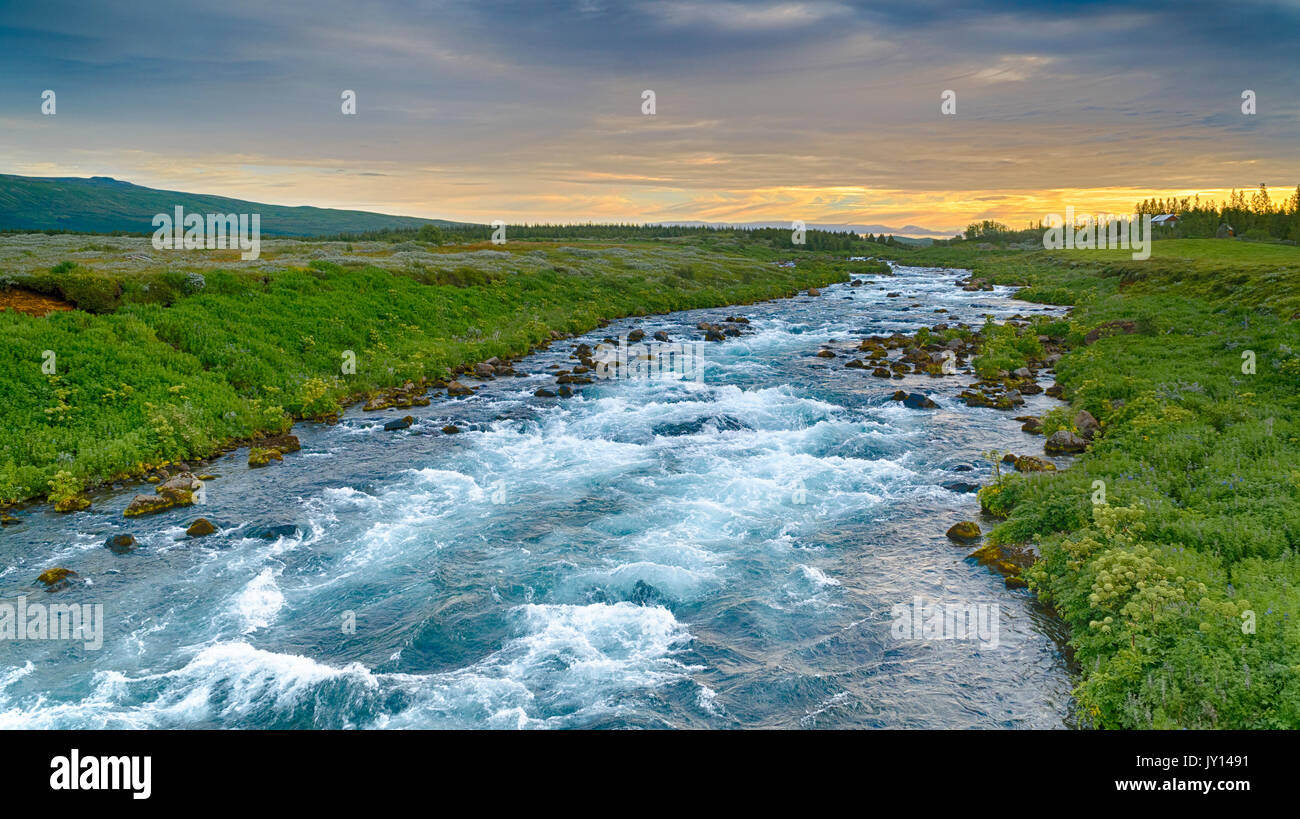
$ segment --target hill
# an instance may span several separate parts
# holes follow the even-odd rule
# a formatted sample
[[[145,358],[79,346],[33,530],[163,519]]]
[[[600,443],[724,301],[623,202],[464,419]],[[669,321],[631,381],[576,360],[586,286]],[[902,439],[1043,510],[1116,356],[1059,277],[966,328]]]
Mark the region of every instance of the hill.
[[[262,236],[314,236],[400,228],[415,229],[427,223],[445,227],[462,223],[359,211],[273,205],[219,196],[154,189],[107,177],[78,178],[74,177],[45,178],[0,174],[0,230],[153,233],[153,215],[172,212],[178,204],[188,212],[209,213],[260,213]]]

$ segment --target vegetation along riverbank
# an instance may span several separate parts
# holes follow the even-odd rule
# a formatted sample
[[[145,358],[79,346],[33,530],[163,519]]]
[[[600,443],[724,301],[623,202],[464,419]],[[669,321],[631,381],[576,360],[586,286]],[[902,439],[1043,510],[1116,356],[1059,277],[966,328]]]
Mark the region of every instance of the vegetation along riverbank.
[[[1069,319],[1025,328],[983,328],[973,365],[984,387],[967,397],[995,405],[1031,382],[1016,371],[1050,357],[1063,407],[1036,421],[1035,429],[1083,449],[1068,470],[1007,469],[979,494],[982,507],[1001,521],[986,535],[980,557],[995,563],[1038,556],[1018,577],[1065,619],[1081,674],[1076,692],[1080,724],[1099,727],[1300,727],[1300,324],[1300,250],[1293,246],[1214,239],[1160,240],[1147,261],[1133,261],[1125,251],[1052,252],[982,241],[921,247],[827,238],[792,247],[788,234],[658,230],[654,235],[603,228],[597,238],[537,234],[503,245],[400,232],[333,241],[269,240],[259,261],[239,264],[235,250],[174,259],[135,237],[18,234],[0,239],[0,273],[7,310],[0,312],[0,501],[11,503],[42,497],[74,509],[88,489],[285,431],[295,418],[330,418],[345,404],[407,384],[438,383],[494,356],[508,361],[563,334],[584,332],[611,318],[765,300],[881,269],[861,256],[971,270],[969,286],[1019,285],[1021,299],[1073,306]],[[888,341],[861,348],[862,366],[881,367]],[[944,344],[971,340],[938,335]]]
[[[970,268],[974,279],[1023,287],[1020,298],[1073,306],[1063,356],[1056,364],[1057,380],[1070,407],[1043,418],[1045,435],[1063,429],[1076,433],[1080,410],[1100,422],[1085,450],[1070,468],[1057,472],[1007,472],[979,493],[983,507],[1004,520],[987,537],[991,548],[1013,551],[1028,544],[1041,555],[1025,576],[1031,588],[1066,620],[1082,675],[1076,693],[1081,724],[1109,728],[1300,728],[1300,355],[1300,250],[1290,245],[1189,239],[1156,242],[1151,260],[1133,262],[1125,251],[1048,252],[962,243],[910,252],[883,251],[911,263]],[[1018,350],[993,338],[984,352],[1003,356],[1002,370],[1016,366]]]

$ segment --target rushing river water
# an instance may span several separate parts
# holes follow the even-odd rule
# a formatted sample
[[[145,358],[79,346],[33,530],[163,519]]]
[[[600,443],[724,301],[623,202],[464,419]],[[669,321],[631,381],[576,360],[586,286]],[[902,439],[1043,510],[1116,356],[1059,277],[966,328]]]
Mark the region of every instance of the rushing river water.
[[[37,506],[0,535],[0,602],[103,604],[103,648],[67,641],[0,641],[0,727],[442,728],[447,727],[1064,727],[1069,707],[1069,677],[1052,618],[943,536],[951,523],[978,515],[976,496],[943,489],[942,483],[985,480],[990,469],[979,453],[994,448],[1040,453],[1043,439],[1022,433],[1009,412],[965,407],[954,398],[970,377],[882,379],[814,355],[823,344],[947,322],[1056,310],[1009,299],[1008,291],[963,292],[953,271],[899,267],[896,277],[826,288],[821,296],[625,320],[519,361],[528,378],[499,378],[466,400],[435,397],[430,407],[379,413],[348,412],[337,426],[299,425],[302,450],[264,469],[249,470],[244,449],[203,467],[213,474],[202,505],[135,520],[120,514],[138,488],[99,493],[88,513],[61,516]],[[751,319],[748,335],[705,345],[703,381],[613,380],[580,387],[581,395],[565,400],[532,397],[552,363],[568,367],[573,346],[636,329],[668,331],[675,341],[701,338],[694,325],[738,313]],[[891,609],[919,597],[928,603],[997,604],[997,641],[897,639]],[[32,580],[51,565],[75,569],[85,583],[47,595]],[[928,392],[941,408],[915,411],[887,399],[898,388]],[[199,514],[223,527],[221,533],[191,541],[183,530]],[[114,533],[133,533],[142,547],[121,556],[103,546]],[[380,422],[409,413],[417,418],[410,430],[385,432]],[[253,526],[296,526],[282,536],[250,537]],[[1056,402],[1038,394],[1022,411],[1037,414]],[[442,435],[449,422],[466,432]]]

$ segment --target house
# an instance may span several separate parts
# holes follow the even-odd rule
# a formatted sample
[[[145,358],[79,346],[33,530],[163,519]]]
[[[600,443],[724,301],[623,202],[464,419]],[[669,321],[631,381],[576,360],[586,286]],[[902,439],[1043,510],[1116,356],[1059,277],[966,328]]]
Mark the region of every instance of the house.
[[[1161,214],[1152,218],[1152,226],[1172,226],[1176,224],[1180,221],[1176,214]]]

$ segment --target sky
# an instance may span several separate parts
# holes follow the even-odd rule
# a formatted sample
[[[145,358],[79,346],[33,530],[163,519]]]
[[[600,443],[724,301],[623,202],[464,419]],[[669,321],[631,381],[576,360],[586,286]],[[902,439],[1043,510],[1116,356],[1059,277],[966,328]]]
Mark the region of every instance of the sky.
[[[901,3],[724,1],[380,2],[357,0],[121,3],[9,0],[0,7],[0,172],[37,176],[110,176],[147,186],[293,205],[316,205],[477,222],[685,221],[916,225],[947,235],[986,217],[1017,226],[1065,211],[1126,213],[1147,196],[1175,194],[1224,198],[1230,189],[1268,184],[1280,198],[1300,183],[1300,0],[1000,3],[917,0]],[[55,91],[55,115],[42,115],[42,91]],[[356,92],[356,115],[342,113],[343,90]],[[1246,89],[1255,92],[1255,114],[1241,111]],[[941,111],[945,90],[954,92],[955,114]],[[654,114],[642,112],[645,90],[655,92]]]

